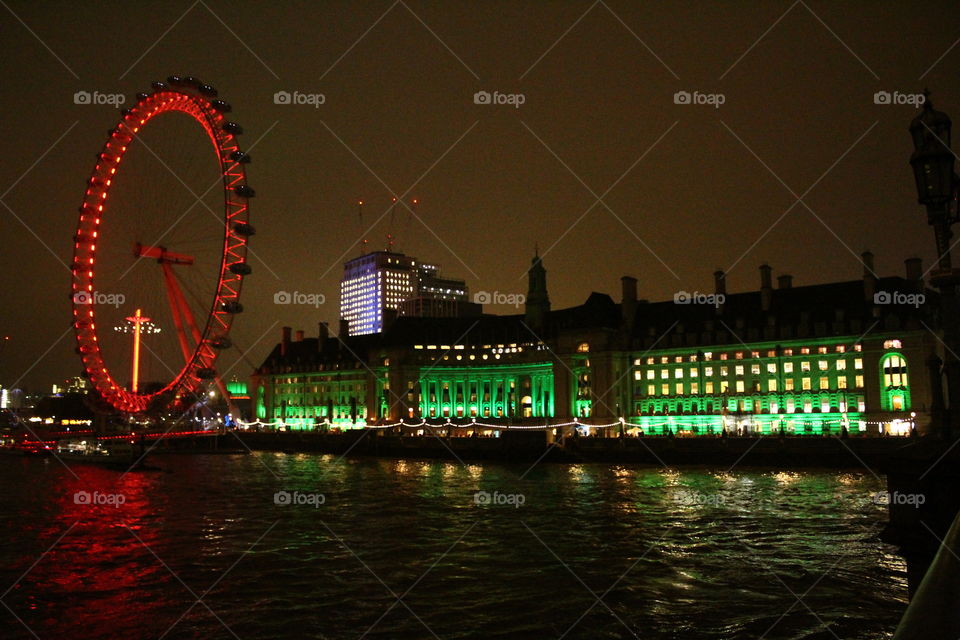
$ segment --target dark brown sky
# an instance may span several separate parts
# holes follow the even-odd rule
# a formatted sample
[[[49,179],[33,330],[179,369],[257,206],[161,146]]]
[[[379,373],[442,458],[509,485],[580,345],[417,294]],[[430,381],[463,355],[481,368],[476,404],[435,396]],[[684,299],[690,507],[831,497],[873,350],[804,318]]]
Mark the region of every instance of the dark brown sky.
[[[638,276],[641,297],[665,299],[678,290],[709,289],[715,267],[730,268],[730,290],[756,289],[760,262],[793,274],[798,285],[859,277],[859,252],[872,248],[880,275],[901,273],[903,259],[916,254],[932,262],[932,238],[916,200],[909,166],[911,105],[875,105],[875,91],[912,93],[930,85],[937,108],[960,115],[958,7],[955,2],[754,2],[750,3],[492,2],[449,3],[259,2],[12,2],[0,14],[3,69],[0,128],[6,151],[0,170],[0,224],[3,303],[0,330],[13,338],[0,357],[0,382],[37,389],[79,371],[69,328],[69,274],[55,256],[68,263],[77,208],[92,160],[118,116],[111,106],[75,105],[76,90],[132,95],[171,73],[193,74],[215,85],[233,106],[248,146],[256,140],[249,180],[258,192],[252,215],[259,230],[235,339],[259,362],[285,323],[314,332],[318,320],[336,321],[341,255],[356,256],[359,233],[353,200],[364,197],[368,224],[387,210],[392,192],[420,198],[419,220],[397,225],[400,250],[441,263],[447,275],[465,277],[472,291],[522,292],[534,242],[542,248],[554,308],[578,304],[593,290],[616,294],[621,274]],[[323,293],[328,303],[321,309],[273,305],[279,290]],[[322,107],[273,104],[279,90],[325,94]],[[475,105],[477,90],[525,94],[523,106]],[[675,91],[724,94],[723,106],[673,104]],[[382,245],[388,217],[368,235],[372,245]]]

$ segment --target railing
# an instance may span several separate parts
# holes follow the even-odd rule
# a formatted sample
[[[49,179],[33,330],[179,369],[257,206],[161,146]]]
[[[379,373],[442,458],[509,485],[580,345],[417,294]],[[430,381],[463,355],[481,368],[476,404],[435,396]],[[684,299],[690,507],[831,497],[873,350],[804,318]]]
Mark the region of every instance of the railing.
[[[922,638],[931,640],[960,638],[960,565],[960,513],[958,513],[901,621],[894,636],[894,640],[911,640]]]

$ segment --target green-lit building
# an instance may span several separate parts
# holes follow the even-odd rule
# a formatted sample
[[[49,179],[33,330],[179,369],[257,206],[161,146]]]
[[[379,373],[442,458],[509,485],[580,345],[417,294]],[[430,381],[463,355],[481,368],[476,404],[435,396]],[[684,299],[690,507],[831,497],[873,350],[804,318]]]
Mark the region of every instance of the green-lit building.
[[[716,272],[714,290],[707,295],[678,293],[674,300],[653,303],[638,299],[636,279],[623,277],[621,301],[593,292],[581,306],[552,311],[542,261],[533,258],[524,314],[467,318],[389,317],[382,334],[337,338],[322,324],[317,338],[285,328],[280,341],[253,376],[250,389],[256,419],[264,423],[302,429],[329,424],[345,428],[421,421],[525,425],[578,422],[584,425],[620,423],[629,433],[699,435],[727,432],[812,434],[832,433],[905,434],[914,424],[921,433],[929,426],[931,413],[943,404],[939,370],[936,295],[923,285],[919,260],[908,260],[905,277],[874,277],[871,256],[864,253],[865,275],[857,280],[794,288],[789,275],[781,275],[775,288],[771,268],[760,266],[759,290],[728,294],[723,272]],[[617,436],[620,426],[594,432]]]

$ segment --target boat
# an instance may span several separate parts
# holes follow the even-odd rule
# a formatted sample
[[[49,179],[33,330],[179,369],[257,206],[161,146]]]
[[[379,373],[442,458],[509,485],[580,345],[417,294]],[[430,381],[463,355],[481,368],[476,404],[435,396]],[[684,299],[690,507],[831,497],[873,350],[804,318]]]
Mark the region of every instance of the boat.
[[[58,440],[56,447],[56,455],[63,461],[98,465],[127,470],[142,467],[145,457],[142,444],[137,444],[135,440],[124,437],[105,437],[86,436]]]

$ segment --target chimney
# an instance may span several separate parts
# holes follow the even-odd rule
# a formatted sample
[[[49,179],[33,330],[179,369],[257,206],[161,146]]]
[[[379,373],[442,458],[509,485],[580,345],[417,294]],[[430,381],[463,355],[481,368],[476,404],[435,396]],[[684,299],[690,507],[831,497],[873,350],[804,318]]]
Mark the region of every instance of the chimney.
[[[282,328],[281,341],[280,346],[281,348],[280,353],[281,357],[286,356],[288,351],[291,340],[291,334],[292,330],[291,327],[286,326]]]
[[[719,269],[714,272],[715,288],[715,293],[726,295],[725,273]]]
[[[764,263],[759,268],[761,276],[761,286],[760,290],[761,296],[761,306],[763,311],[766,312],[770,310],[772,299],[772,269],[768,264]]]
[[[864,251],[861,256],[864,267],[863,272],[863,289],[865,302],[873,303],[877,288],[877,278],[874,272],[874,255],[869,251]]]
[[[304,331],[302,330],[297,330],[295,333],[295,338],[296,342],[302,342],[304,338]]]
[[[632,328],[634,324],[637,306],[637,279],[630,276],[623,276],[621,279],[622,290],[621,309],[621,315],[624,326],[628,329]]]
[[[792,288],[792,275],[784,274],[777,277],[778,285],[778,289],[788,289]]]
[[[906,279],[919,290],[923,290],[923,282],[922,259],[918,257],[913,257],[905,260]]]
[[[341,318],[339,322],[339,327],[338,336],[340,339],[344,339],[348,337],[349,333],[349,321],[345,319]]]
[[[329,338],[329,324],[326,322],[319,322],[319,339],[321,347]]]

